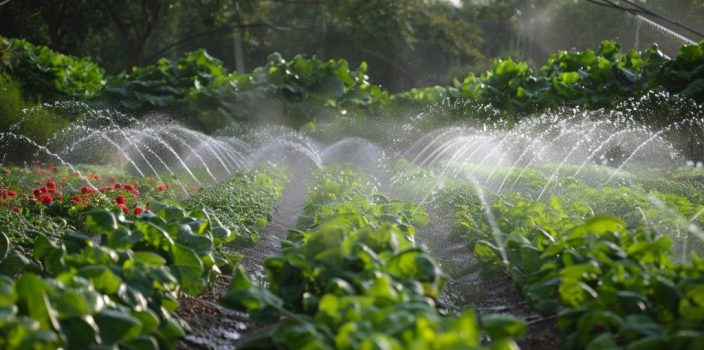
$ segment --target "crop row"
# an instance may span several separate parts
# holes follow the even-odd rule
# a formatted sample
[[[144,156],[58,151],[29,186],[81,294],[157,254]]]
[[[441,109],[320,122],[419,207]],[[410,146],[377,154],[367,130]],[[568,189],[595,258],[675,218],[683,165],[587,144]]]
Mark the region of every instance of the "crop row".
[[[658,349],[669,347],[675,349],[697,349],[704,344],[704,260],[698,256],[703,250],[702,237],[697,235],[696,225],[702,225],[700,214],[704,207],[696,194],[688,198],[665,192],[672,187],[667,180],[645,180],[647,190],[635,184],[625,187],[601,187],[585,184],[582,180],[566,177],[560,179],[553,196],[542,200],[535,200],[547,181],[537,169],[523,173],[523,178],[510,193],[485,199],[489,207],[484,206],[474,185],[456,180],[447,180],[441,189],[435,189],[430,206],[445,213],[454,223],[454,231],[467,237],[475,255],[486,263],[503,266],[534,307],[541,312],[557,315],[557,323],[564,336],[561,346],[566,349],[597,348]],[[427,170],[414,168],[406,164],[401,166],[406,182],[405,191],[436,187],[440,180]],[[505,170],[509,183],[516,180],[520,170]],[[595,169],[589,175],[594,184],[606,183],[599,179],[600,172]],[[497,226],[492,226],[487,214],[488,209]]]
[[[109,186],[94,172],[81,188],[72,187],[79,182],[64,170],[51,167],[32,171],[5,168],[2,186],[4,196],[0,213],[6,220],[0,233],[0,335],[0,349],[107,348],[140,349],[173,348],[177,339],[184,335],[189,327],[174,316],[180,294],[199,295],[220,272],[231,272],[240,257],[220,249],[252,222],[259,220],[262,213],[271,210],[280,194],[281,174],[276,168],[236,174],[230,184],[231,197],[223,199],[237,201],[237,192],[259,204],[255,209],[232,205],[228,214],[239,218],[224,226],[201,199],[186,203],[192,209],[187,211],[176,206],[162,203],[151,198],[145,203],[144,188],[122,179],[107,180]],[[142,211],[122,210],[129,192]],[[167,192],[169,185],[153,184],[155,193]],[[30,200],[37,195],[51,195],[56,201]],[[66,203],[60,197],[84,197]],[[38,193],[23,190],[39,184]],[[166,195],[160,198],[165,202],[175,202]],[[38,183],[22,181],[38,177]],[[250,232],[259,228],[248,226]]]
[[[505,110],[521,113],[563,106],[576,106],[590,108],[613,107],[628,98],[641,96],[650,91],[665,91],[695,100],[701,104],[704,100],[704,77],[702,69],[704,65],[704,42],[681,47],[677,56],[671,59],[660,51],[657,44],[641,52],[633,50],[623,53],[617,42],[607,40],[602,42],[598,50],[572,51],[561,51],[550,54],[545,64],[538,69],[532,69],[526,62],[516,61],[509,58],[495,60],[490,70],[480,75],[471,74],[461,81],[457,80],[451,86],[417,89],[395,96],[402,100],[408,99],[413,101],[440,100],[447,97],[473,100]]]
[[[116,104],[124,111],[140,114],[154,109],[188,111],[188,125],[208,131],[224,128],[234,120],[239,121],[266,118],[271,112],[282,113],[287,116],[287,123],[299,126],[309,121],[347,113],[373,115],[395,111],[414,110],[443,100],[468,100],[518,114],[563,106],[577,106],[594,109],[613,106],[628,98],[641,96],[651,91],[664,92],[692,99],[701,104],[704,100],[704,43],[683,46],[675,58],[666,57],[655,45],[641,52],[631,50],[623,54],[617,42],[604,41],[597,50],[562,51],[551,54],[544,65],[538,69],[531,69],[526,62],[515,61],[509,58],[495,60],[490,70],[480,75],[472,74],[447,86],[416,89],[394,95],[368,81],[366,62],[353,70],[344,59],[324,61],[297,56],[288,61],[273,53],[264,65],[255,69],[250,73],[228,72],[221,62],[201,50],[187,54],[175,62],[163,58],[152,65],[134,68],[117,76],[106,76],[101,68],[87,58],[79,59],[56,53],[45,47],[35,46],[23,40],[0,38],[0,89],[8,96],[19,93],[27,99],[49,101],[58,99],[107,100]],[[280,101],[275,110],[268,109],[266,101]],[[3,103],[6,109],[17,103],[8,100]]]
[[[261,165],[254,171],[242,172],[226,181],[213,186],[202,189],[185,201],[184,205],[190,209],[207,208],[209,214],[222,225],[235,232],[234,238],[236,243],[250,245],[259,242],[261,232],[272,218],[275,209],[287,180],[284,170],[270,165]]]
[[[479,320],[471,309],[459,315],[445,316],[436,299],[442,291],[445,277],[431,256],[422,248],[414,245],[415,219],[425,220],[424,214],[416,215],[412,203],[390,200],[375,193],[363,176],[348,170],[324,170],[314,176],[306,209],[309,219],[301,222],[301,230],[292,230],[281,244],[281,254],[266,260],[266,288],[251,281],[242,270],[236,274],[227,293],[221,301],[224,305],[248,312],[251,318],[259,322],[274,324],[276,328],[272,335],[249,340],[250,345],[269,348],[334,349],[365,349],[369,348],[402,349],[488,348],[507,349],[515,347],[513,339],[524,331],[526,325],[511,316],[489,315]]]

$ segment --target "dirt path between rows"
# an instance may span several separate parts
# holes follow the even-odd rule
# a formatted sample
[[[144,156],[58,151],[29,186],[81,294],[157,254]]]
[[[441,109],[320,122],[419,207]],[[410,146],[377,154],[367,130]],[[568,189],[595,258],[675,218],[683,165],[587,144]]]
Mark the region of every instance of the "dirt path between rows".
[[[225,294],[231,279],[231,275],[221,274],[217,279],[212,289],[196,298],[182,296],[177,314],[190,325],[191,331],[187,336],[181,339],[177,345],[177,349],[201,349],[206,350],[234,349],[246,339],[267,334],[271,329],[257,325],[249,321],[247,314],[225,308],[219,305],[218,300]],[[306,164],[292,167],[290,182],[283,193],[272,220],[261,234],[261,240],[253,248],[245,248],[225,247],[243,255],[242,265],[252,279],[263,279],[263,263],[266,258],[278,254],[280,250],[280,240],[285,237],[289,229],[296,227],[296,222],[303,212],[308,179],[310,171]]]
[[[443,271],[449,276],[443,293],[439,299],[440,304],[451,312],[460,312],[472,307],[480,315],[495,313],[509,314],[525,320],[528,324],[528,328],[524,338],[517,340],[521,349],[528,350],[536,349],[549,350],[559,348],[559,336],[553,317],[541,315],[533,310],[511,279],[505,272],[498,270],[489,272],[472,253],[466,238],[450,234],[450,223],[442,219],[443,215],[434,215],[430,213],[430,222],[428,226],[417,228],[416,238],[418,243],[426,246],[432,255],[441,266]]]

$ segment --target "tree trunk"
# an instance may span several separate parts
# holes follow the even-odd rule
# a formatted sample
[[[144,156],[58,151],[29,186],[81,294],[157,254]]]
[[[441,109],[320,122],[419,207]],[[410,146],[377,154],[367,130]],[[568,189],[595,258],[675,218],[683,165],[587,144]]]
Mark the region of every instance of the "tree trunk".
[[[139,65],[146,42],[157,23],[161,7],[161,0],[157,1],[150,6],[148,0],[141,0],[140,4],[143,28],[141,31],[135,24],[140,18],[127,17],[127,23],[124,23],[115,10],[107,3],[99,1],[97,4],[108,17],[112,23],[116,33],[119,39],[122,43],[127,57],[128,68]],[[128,16],[132,15],[126,10],[127,6],[123,6],[122,12],[127,12]]]
[[[63,51],[63,38],[64,34],[63,27],[65,17],[68,6],[67,1],[54,1],[49,3],[49,6],[42,9],[41,15],[47,25],[51,48],[57,51]]]
[[[240,29],[236,28],[233,31],[233,41],[234,51],[235,65],[237,72],[244,73],[246,69],[245,64],[243,50],[243,44],[240,35],[238,31]]]
[[[127,47],[126,49],[128,61],[128,67],[132,67],[139,66],[141,62],[141,49],[133,47]]]

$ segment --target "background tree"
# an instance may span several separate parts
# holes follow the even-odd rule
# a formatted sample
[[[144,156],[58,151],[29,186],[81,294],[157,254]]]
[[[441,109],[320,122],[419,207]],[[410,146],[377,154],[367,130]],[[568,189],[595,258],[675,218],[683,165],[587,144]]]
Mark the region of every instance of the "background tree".
[[[220,59],[231,69],[244,69],[264,64],[269,53],[280,52],[285,58],[300,54],[322,58],[346,58],[354,65],[367,60],[373,80],[394,92],[412,87],[445,84],[453,77],[462,77],[471,72],[481,72],[489,66],[489,57],[510,56],[536,63],[543,62],[548,51],[593,48],[603,39],[617,39],[625,48],[636,47],[643,49],[656,40],[668,54],[674,54],[682,42],[634,17],[596,5],[591,0],[464,0],[459,3],[446,0],[94,0],[11,0],[0,7],[0,35],[24,38],[76,56],[90,56],[113,75],[134,65],[152,63],[161,56],[174,59],[198,48],[205,48],[211,55]],[[704,0],[629,0],[700,30],[704,30]],[[610,0],[623,5],[627,0]],[[694,41],[704,39],[691,35]]]
[[[147,41],[158,23],[166,1],[160,0],[145,0],[133,1],[123,0],[101,1],[92,1],[104,14],[108,18],[115,31],[117,37],[122,44],[126,54],[127,60],[129,66],[135,66],[140,64]]]

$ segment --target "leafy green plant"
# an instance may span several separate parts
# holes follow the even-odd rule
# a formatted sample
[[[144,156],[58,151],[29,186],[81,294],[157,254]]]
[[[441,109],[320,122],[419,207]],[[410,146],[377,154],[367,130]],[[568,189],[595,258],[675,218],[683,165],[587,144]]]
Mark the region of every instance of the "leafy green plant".
[[[353,71],[345,59],[324,61],[306,58],[299,55],[288,61],[276,53],[269,56],[265,65],[248,74],[241,74],[234,72],[230,75],[228,84],[214,85],[202,90],[195,91],[190,97],[192,110],[206,109],[210,120],[229,122],[233,119],[240,121],[255,120],[272,117],[286,124],[298,127],[317,118],[326,118],[350,109],[367,110],[382,103],[388,98],[388,93],[377,86],[369,83],[366,75],[367,67],[365,62]],[[272,109],[265,107],[275,100]]]
[[[701,103],[704,99],[704,40],[697,45],[687,45],[680,48],[677,57],[669,61],[663,62],[661,69],[657,77],[657,82],[661,84],[669,91],[675,92],[686,97],[692,98]]]
[[[53,348],[64,346],[75,349],[96,346],[118,346],[142,349],[172,348],[176,339],[184,335],[184,324],[171,314],[178,307],[177,293],[199,294],[222,268],[231,268],[233,263],[230,257],[216,249],[214,236],[227,229],[213,226],[204,212],[192,212],[190,217],[181,208],[153,203],[152,209],[129,221],[121,214],[104,209],[95,209],[85,214],[86,232],[82,233],[69,230],[62,233],[60,242],[39,233],[33,241],[32,260],[9,260],[12,243],[3,233],[2,258],[0,265],[5,276],[1,276],[3,320],[0,324],[3,348],[14,349],[27,348]],[[100,243],[94,243],[96,234]]]
[[[673,257],[673,243],[675,239],[662,231],[669,216],[658,217],[660,210],[648,209],[649,202],[627,187],[618,190],[606,188],[600,190],[581,188],[574,184],[565,191],[576,195],[560,199],[553,197],[546,202],[527,200],[516,194],[500,198],[494,202],[493,207],[503,238],[503,249],[508,259],[509,273],[539,311],[558,313],[558,324],[565,335],[563,347],[568,349],[600,346],[657,347],[665,344],[684,349],[698,346],[704,337],[699,319],[694,315],[699,306],[687,296],[704,283],[700,260],[694,252],[690,261],[678,262]],[[486,262],[497,263],[502,259],[498,244],[491,235],[478,233],[475,226],[466,232],[473,237],[475,254]],[[666,201],[676,200],[684,214],[692,212],[692,204],[670,195],[659,195]],[[594,216],[595,212],[621,213],[628,221],[609,216]],[[470,223],[478,220],[470,211]],[[677,230],[678,223],[672,222],[670,229]],[[655,229],[652,222],[656,222],[660,229]]]
[[[5,61],[10,62],[5,64],[5,73],[9,73],[21,84],[26,96],[37,96],[49,99],[70,97],[83,99],[91,97],[103,88],[105,82],[103,69],[93,62],[86,58],[77,58],[57,53],[44,46],[35,46],[25,40],[17,39],[8,39],[0,37],[0,51],[10,51]]]
[[[476,185],[453,179],[439,178],[430,171],[407,163],[392,166],[398,189],[410,196],[428,196],[425,207],[450,220],[455,233],[466,237],[476,257],[485,263],[505,268],[533,306],[542,313],[555,314],[563,336],[562,349],[577,349],[598,347],[643,349],[668,347],[686,349],[699,347],[703,338],[701,320],[696,316],[701,304],[693,299],[704,282],[701,261],[702,241],[686,235],[690,225],[704,223],[697,214],[704,209],[697,180],[701,170],[693,168],[673,169],[630,174],[628,186],[608,187],[603,186],[610,173],[603,167],[583,168],[583,180],[561,175],[547,199],[537,200],[547,181],[545,175],[554,172],[553,166],[535,167],[524,172],[522,168],[496,169],[499,178],[506,177],[508,183],[517,182],[506,194],[489,195],[486,201],[490,207],[484,208],[477,194]],[[486,210],[490,210],[497,225],[496,230],[489,225]],[[571,173],[572,169],[564,167],[564,173]]]
[[[126,110],[141,113],[154,109],[172,108],[182,106],[187,96],[207,87],[221,85],[227,81],[227,72],[220,61],[209,56],[203,49],[187,54],[175,63],[163,58],[153,65],[142,67],[134,67],[130,73],[123,73],[110,79],[102,94],[106,98],[115,101]]]
[[[112,175],[105,169],[90,168],[81,178],[66,169],[50,166],[35,169],[3,168],[0,186],[0,279],[0,311],[4,316],[0,324],[0,347],[10,349],[36,348],[40,349],[106,347],[118,347],[140,349],[173,348],[177,339],[185,335],[189,326],[173,315],[178,305],[178,294],[200,295],[219,273],[231,273],[240,256],[222,249],[222,245],[233,240],[238,232],[255,233],[263,228],[278,201],[285,178],[281,169],[265,166],[256,171],[237,174],[225,185],[231,194],[236,185],[241,195],[233,194],[229,207],[223,206],[222,198],[209,204],[204,193],[194,197],[189,211],[156,201],[154,197],[169,200],[167,183],[139,179],[141,185]],[[221,225],[222,208],[227,208],[227,214],[244,220],[227,228]],[[94,186],[84,185],[87,178]]]
[[[489,104],[515,119],[523,115],[548,108],[575,106],[592,109],[617,107],[621,101],[642,96],[652,91],[665,92],[701,103],[704,99],[704,54],[704,43],[683,46],[675,58],[666,57],[655,45],[641,52],[632,50],[623,53],[615,41],[604,41],[597,50],[562,51],[551,54],[540,69],[531,69],[527,63],[508,58],[495,60],[488,71],[480,75],[471,74],[448,85],[414,89],[394,95],[368,81],[366,62],[353,70],[344,59],[325,61],[296,56],[287,61],[279,54],[270,55],[266,64],[249,73],[228,72],[220,61],[199,50],[187,54],[175,62],[162,59],[152,65],[139,67],[111,78],[105,78],[102,69],[88,60],[58,54],[45,47],[34,46],[22,40],[0,38],[0,44],[3,60],[3,71],[23,87],[24,95],[49,99],[68,97],[97,100],[106,99],[117,103],[121,109],[138,114],[165,109],[177,112],[188,125],[207,131],[221,130],[235,121],[260,121],[265,118],[272,118],[294,127],[315,126],[315,121],[349,114],[367,116],[408,114],[431,105],[453,101],[471,100],[480,105]]]
[[[368,186],[355,171],[348,169],[342,171],[320,171],[313,179],[306,212],[314,218],[309,226],[299,231],[291,231],[282,245],[281,255],[267,259],[265,265],[267,280],[267,288],[254,284],[242,270],[235,275],[228,291],[221,301],[224,305],[249,312],[253,319],[266,323],[279,323],[274,334],[258,342],[257,346],[280,348],[354,349],[359,348],[419,349],[464,348],[482,348],[481,335],[491,336],[491,349],[515,346],[513,339],[526,329],[521,321],[509,316],[486,316],[478,322],[473,311],[469,310],[459,316],[441,317],[434,300],[442,290],[445,277],[429,254],[414,244],[412,222],[419,222],[424,215],[414,214],[413,204],[391,201],[380,195],[373,195],[361,190]]]
[[[185,202],[186,207],[193,209],[205,208],[213,218],[218,220],[232,232],[232,236],[224,238],[225,242],[235,240],[238,244],[251,245],[259,241],[261,232],[272,218],[272,216],[287,180],[283,169],[271,166],[262,165],[257,170],[239,172],[233,175],[230,180],[211,187],[202,189]]]
[[[4,74],[0,74],[0,130],[8,130],[11,122],[19,116],[24,104],[20,87],[18,83],[13,80],[8,76]]]

